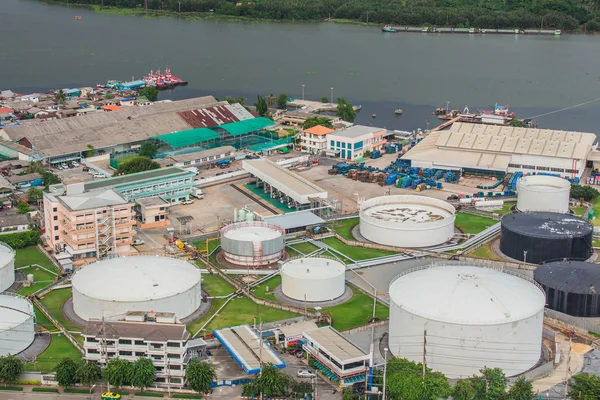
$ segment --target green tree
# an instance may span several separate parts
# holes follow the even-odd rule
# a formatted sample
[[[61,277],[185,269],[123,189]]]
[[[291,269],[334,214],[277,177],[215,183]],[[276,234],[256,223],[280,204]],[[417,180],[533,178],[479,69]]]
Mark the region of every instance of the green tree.
[[[270,397],[279,396],[285,396],[287,393],[288,382],[287,377],[282,371],[271,364],[269,362],[263,366],[261,373],[255,381],[260,392]]]
[[[534,398],[535,394],[533,387],[532,382],[524,376],[519,376],[510,388],[508,392],[508,400],[530,400]]]
[[[473,400],[475,396],[476,392],[473,386],[471,379],[459,379],[456,383],[454,387],[452,392],[452,396],[453,400]]]
[[[142,390],[148,387],[154,382],[156,374],[156,370],[152,362],[149,358],[140,357],[131,365],[130,370],[129,383],[130,381],[131,385]]]
[[[139,154],[140,156],[144,156],[149,158],[153,158],[156,155],[157,151],[157,147],[153,142],[149,141],[146,141],[141,145]]]
[[[235,100],[234,98],[230,96],[226,96],[224,100],[230,104],[234,104],[236,102],[236,98]]]
[[[48,172],[44,171],[42,174],[42,183],[46,189],[47,190],[49,186],[50,185],[59,183],[60,181],[59,177],[55,174]]]
[[[116,388],[124,386],[128,383],[128,378],[130,375],[131,364],[127,361],[122,359],[114,358],[109,360],[106,366],[102,371],[103,375],[103,379],[109,383]]]
[[[241,96],[238,96],[237,100],[235,101],[238,103],[243,106],[245,106],[247,102],[247,99]]]
[[[600,193],[598,190],[593,187],[589,186],[584,186],[573,184],[571,185],[570,196],[572,198],[578,200],[582,198],[586,201],[590,201],[596,198]]]
[[[308,129],[315,126],[319,125],[332,129],[333,127],[332,121],[330,118],[322,116],[313,116],[315,117],[310,117],[305,120],[303,124],[303,129]]]
[[[341,118],[345,121],[349,122],[353,122],[356,117],[356,112],[354,109],[353,105],[348,102],[343,98],[339,97],[341,98],[336,99],[338,100],[336,115]]]
[[[329,101],[328,97],[324,96],[322,97],[320,98],[322,99],[320,99],[322,103],[328,103]]]
[[[268,107],[270,107],[274,106],[276,102],[276,98],[273,93],[269,93],[267,97],[266,96],[266,100]]]
[[[147,157],[141,156],[135,156],[125,162],[120,162],[117,171],[115,172],[115,176],[125,174],[125,175],[144,171],[152,170],[160,168],[161,165]]]
[[[32,187],[27,192],[27,196],[30,203],[36,203],[43,198],[43,194],[42,190]]]
[[[283,93],[279,95],[279,96],[277,99],[277,107],[280,109],[286,109],[288,100],[289,99],[287,95]]]
[[[261,116],[265,116],[268,112],[268,107],[267,103],[263,97],[259,95],[257,95],[257,103],[255,104],[256,110],[257,113]]]
[[[510,122],[510,126],[515,127],[525,127],[525,123],[523,121],[516,118],[513,118]]]
[[[449,397],[452,392],[448,379],[442,374],[438,372],[434,372],[427,367],[424,378],[422,375],[423,365],[405,359],[393,358],[388,360],[387,365],[386,388],[389,398],[408,400],[435,400]]]
[[[23,372],[24,368],[22,360],[19,358],[9,354],[9,355],[0,358],[0,379],[6,384],[13,384],[17,382],[20,374]]]
[[[85,386],[90,387],[99,381],[102,375],[100,367],[96,362],[85,361],[79,365],[76,374],[76,378],[78,382]]]
[[[17,204],[17,213],[20,214],[26,214],[31,211],[32,211],[32,209],[27,202],[23,201],[24,200],[19,200]]]
[[[210,393],[212,381],[216,379],[216,375],[214,365],[207,362],[202,362],[196,359],[192,359],[186,367],[185,372],[186,382],[191,389],[201,394]]]
[[[313,388],[310,382],[297,382],[292,379],[291,378],[290,383],[289,391],[292,395],[296,395],[292,398],[305,398],[305,395],[313,395]]]
[[[157,88],[153,86],[146,86],[139,91],[139,97],[146,97],[149,101],[153,102],[157,100],[158,99],[158,95],[159,93]]]
[[[73,386],[76,382],[76,376],[78,368],[77,364],[73,360],[69,358],[64,358],[56,365],[56,379],[59,386],[66,388]]]
[[[115,98],[115,97],[112,93],[108,93],[105,95],[105,99],[110,100]]]
[[[86,152],[86,157],[94,157],[97,153],[96,149],[90,144],[87,145],[88,150]]]
[[[42,174],[44,171],[44,167],[42,162],[40,161],[31,161],[29,167],[26,169],[26,173],[38,173]]]
[[[66,96],[63,89],[59,89],[57,93],[57,101],[59,104],[63,104],[65,101]]]
[[[470,378],[476,393],[476,399],[487,400],[505,400],[507,395],[506,390],[508,384],[508,380],[501,368],[485,368],[480,371],[481,375],[477,375]]]
[[[570,378],[568,396],[574,400],[595,400],[600,399],[600,377],[597,376],[591,373],[580,373]]]

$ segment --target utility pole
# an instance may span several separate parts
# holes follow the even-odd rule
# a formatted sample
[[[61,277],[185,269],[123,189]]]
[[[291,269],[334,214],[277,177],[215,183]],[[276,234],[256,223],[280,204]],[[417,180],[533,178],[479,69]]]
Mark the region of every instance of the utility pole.
[[[263,366],[262,357],[262,349],[263,345],[262,338],[262,316],[260,320],[259,335],[259,376],[262,376],[262,370]],[[259,400],[263,400],[263,396],[262,387],[261,390]]]
[[[171,398],[171,394],[170,377],[170,361],[168,358],[168,353],[167,356],[167,366],[166,364],[167,370],[167,381],[168,393],[168,397]]]
[[[422,378],[424,382],[426,370],[426,356],[427,336],[427,331],[425,328],[424,333],[424,335],[423,340],[424,338],[423,347],[423,353],[422,372]]]
[[[105,320],[103,316],[102,319],[102,350],[104,354],[105,360],[105,367],[108,363],[107,342]],[[108,379],[107,382],[107,391],[110,392],[110,383]]]
[[[568,386],[568,382],[570,370],[571,351],[572,337],[572,332],[570,331],[568,332],[569,340],[569,345],[566,369],[565,374],[564,387],[564,391],[563,400],[567,399]]]
[[[386,400],[386,385],[387,365],[387,356],[388,348],[384,348],[384,365],[383,384],[383,391],[382,400]]]

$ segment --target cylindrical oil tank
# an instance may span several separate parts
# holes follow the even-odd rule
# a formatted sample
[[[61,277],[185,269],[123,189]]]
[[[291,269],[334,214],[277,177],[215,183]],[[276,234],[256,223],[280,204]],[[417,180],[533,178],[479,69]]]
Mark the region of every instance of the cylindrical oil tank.
[[[542,211],[562,213],[569,213],[570,182],[562,178],[553,176],[535,175],[529,175],[518,180],[517,187],[517,209],[524,212],[529,211]]]
[[[592,240],[593,228],[590,223],[580,218],[566,214],[546,212],[526,212],[507,215],[502,219],[501,228],[500,250],[506,255],[516,260],[532,263],[539,263],[564,259],[585,260],[592,255]]]
[[[445,201],[429,197],[417,195],[392,195],[373,198],[360,203],[360,234],[367,240],[380,244],[401,247],[426,247],[441,244],[451,239],[454,235],[455,208]]]
[[[15,355],[21,352],[30,346],[34,339],[35,333],[35,317],[33,305],[27,298],[11,293],[0,294],[0,343],[3,343],[0,347],[0,356],[4,356],[10,354]]]
[[[338,261],[331,258],[309,257],[297,258],[286,262],[281,268],[282,290],[283,294],[293,299],[310,302],[326,301],[335,299],[343,295],[345,290],[345,273],[346,269],[345,265]]]
[[[188,316],[200,307],[202,299],[200,270],[190,263],[173,258],[156,256],[130,256],[104,260],[86,265],[76,272],[72,279],[73,307],[76,314],[84,320],[96,319],[117,320],[123,317],[128,311],[157,312],[174,313],[178,319]]]
[[[545,300],[544,292],[532,279],[479,265],[471,264],[444,262],[407,271],[394,279],[389,287],[390,304],[389,349],[393,355],[421,363],[425,357],[427,366],[444,374],[450,379],[463,378],[477,374],[481,368],[501,368],[507,376],[514,376],[528,370],[538,362],[541,353],[543,320]]]
[[[600,265],[581,261],[558,261],[539,265],[534,273],[534,278],[543,288],[546,293],[548,308],[573,316],[582,317],[600,317]]]
[[[14,263],[15,253],[13,249],[9,246],[5,244],[0,242],[0,292],[7,290],[13,284],[15,280],[15,276]]]
[[[272,264],[280,260],[284,254],[285,240],[285,231],[279,226],[259,221],[249,221],[231,224],[224,227],[220,231],[222,254],[226,261],[236,265],[245,266],[258,267]]]

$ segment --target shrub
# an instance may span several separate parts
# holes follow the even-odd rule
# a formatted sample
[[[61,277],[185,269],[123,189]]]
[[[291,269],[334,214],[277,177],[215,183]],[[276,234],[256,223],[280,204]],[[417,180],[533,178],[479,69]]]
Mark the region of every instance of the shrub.
[[[34,245],[40,244],[40,238],[41,232],[38,230],[32,230],[21,232],[4,234],[0,236],[0,242],[4,242],[14,249],[19,249]]]
[[[54,393],[58,393],[58,389],[56,388],[37,387],[32,388],[33,393],[34,392],[43,392]]]
[[[17,384],[22,385],[41,385],[41,382],[38,380],[19,380],[18,379]]]
[[[159,393],[143,392],[142,392],[135,393],[135,396],[152,397],[157,397],[161,398],[165,396],[163,395],[165,394]]]
[[[76,389],[70,388],[64,390],[64,393],[79,394],[89,394],[91,390],[87,389]]]
[[[17,386],[0,386],[0,391],[23,391],[23,387]]]

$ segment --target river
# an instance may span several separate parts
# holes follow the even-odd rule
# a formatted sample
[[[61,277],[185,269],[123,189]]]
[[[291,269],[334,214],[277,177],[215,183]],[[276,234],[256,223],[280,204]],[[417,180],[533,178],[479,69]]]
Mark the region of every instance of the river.
[[[463,108],[466,104],[473,110],[498,103],[507,105],[523,119],[600,98],[600,42],[597,37],[583,35],[539,36],[399,33],[383,34],[375,27],[328,23],[297,24],[188,21],[175,18],[158,19],[97,14],[90,10],[46,4],[32,0],[2,0],[0,22],[0,88],[26,93],[61,87],[91,86],[109,79],[127,80],[134,76],[138,78],[152,69],[170,67],[175,74],[191,82],[188,86],[161,93],[160,99],[178,99],[212,94],[221,98],[227,95],[247,97],[249,105],[256,101],[256,94],[285,93],[291,97],[301,98],[303,84],[307,100],[335,94],[364,107],[357,119],[358,123],[407,130],[425,127],[427,118],[432,127],[438,122],[431,113],[435,107]],[[600,101],[539,118],[539,127],[596,132]],[[404,115],[400,117],[394,115],[395,108],[404,108]],[[81,15],[83,20],[74,20],[74,15]]]

